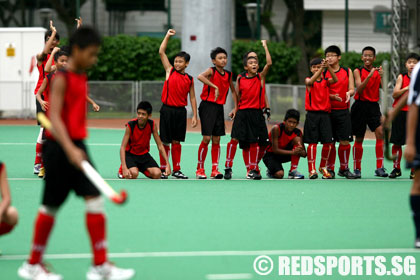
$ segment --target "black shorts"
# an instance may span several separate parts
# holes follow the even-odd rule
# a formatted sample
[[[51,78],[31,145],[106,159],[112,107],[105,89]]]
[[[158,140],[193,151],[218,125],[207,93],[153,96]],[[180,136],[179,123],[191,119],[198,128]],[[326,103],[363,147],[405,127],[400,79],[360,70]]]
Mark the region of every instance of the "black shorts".
[[[99,190],[92,184],[84,174],[84,173],[72,165],[68,160],[61,146],[56,141],[47,140],[43,145],[43,153],[42,153],[46,175],[42,201],[43,205],[54,207],[59,207],[65,200],[71,190],[75,191],[76,195],[81,196],[99,196],[100,194]],[[82,141],[76,141],[73,143],[87,153],[86,147]]]
[[[201,131],[203,136],[221,136],[225,135],[225,129],[224,114],[223,105],[212,102],[205,101],[201,101],[200,105],[198,109],[201,123]]]
[[[263,161],[269,171],[273,175],[279,171],[284,170],[282,164],[283,163],[290,162],[291,160],[291,156],[289,155],[279,155],[271,152],[267,152],[263,157]]]
[[[237,139],[239,142],[241,149],[247,148],[252,143],[257,143],[261,146],[265,146],[269,145],[268,132],[264,116],[262,110],[256,109],[243,109],[237,111],[233,124],[231,135],[231,137]]]
[[[378,102],[373,102],[356,100],[354,104],[352,105],[351,110],[352,134],[358,137],[364,137],[366,130],[366,126],[369,126],[369,128],[373,133],[381,124],[381,117],[382,115],[380,111],[380,107]]]
[[[316,111],[308,111],[306,115],[306,119],[304,124],[304,128],[303,139],[304,143],[313,144],[320,142],[323,144],[326,143],[333,143],[333,136],[332,132],[330,114],[326,112]]]
[[[39,104],[38,99],[35,98],[36,104],[36,112],[37,114],[41,112],[45,113],[42,109],[42,107],[40,103]],[[40,123],[37,118],[37,124],[40,125]],[[41,99],[44,100],[42,93],[41,95]]]
[[[344,109],[346,110],[332,110],[330,114],[331,124],[333,135],[334,141],[352,141],[352,140],[351,117],[348,109]]]
[[[144,155],[136,155],[126,151],[125,155],[127,168],[137,167],[140,172],[144,173],[148,168],[152,168],[156,167],[159,168],[158,164],[156,162],[150,154],[151,153],[142,154]]]
[[[163,143],[169,144],[175,141],[183,142],[185,141],[187,122],[187,112],[185,107],[174,107],[163,104],[160,110],[160,118],[159,127],[160,137]]]
[[[407,111],[400,111],[392,123],[392,127],[390,141],[392,143],[400,146],[405,145],[406,137],[406,129]]]

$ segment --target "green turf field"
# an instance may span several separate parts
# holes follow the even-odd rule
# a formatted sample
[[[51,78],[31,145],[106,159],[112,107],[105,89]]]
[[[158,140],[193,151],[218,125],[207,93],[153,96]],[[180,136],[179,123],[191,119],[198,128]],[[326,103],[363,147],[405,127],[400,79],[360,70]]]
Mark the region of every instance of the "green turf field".
[[[245,180],[245,170],[240,149],[235,158],[233,180],[151,180],[142,178],[137,180],[120,180],[115,177],[119,166],[119,146],[124,130],[100,129],[90,129],[88,144],[91,157],[102,176],[116,189],[125,188],[129,194],[129,202],[121,207],[107,202],[109,257],[121,267],[134,267],[137,272],[136,279],[194,280],[203,279],[281,279],[276,262],[277,256],[329,256],[353,255],[368,256],[413,256],[420,260],[420,250],[412,250],[414,233],[408,201],[411,182],[408,178],[409,171],[404,169],[402,179],[374,178],[375,158],[374,141],[365,141],[362,180],[351,181],[339,178],[335,180],[271,180],[251,181]],[[12,234],[0,237],[0,279],[17,279],[16,271],[29,252],[33,225],[42,192],[42,182],[32,172],[38,126],[0,126],[0,159],[6,163],[14,205],[20,213],[20,222]],[[67,279],[83,279],[90,262],[90,249],[84,222],[84,202],[72,195],[59,213],[46,253],[45,260]],[[189,133],[182,149],[181,168],[190,178],[194,178],[200,134]],[[253,265],[255,257],[264,254],[269,255],[274,261],[274,271],[268,276],[260,276],[254,272]],[[221,170],[223,167],[228,137],[222,139]],[[300,161],[299,170],[307,176],[307,160]],[[350,276],[349,279],[368,279],[385,278],[376,276]],[[384,276],[387,279],[419,279],[402,275],[397,277]],[[206,163],[208,177],[211,164],[211,156],[209,151]],[[295,277],[297,279],[318,279],[323,277],[312,276]],[[152,145],[152,155],[158,160],[156,145]],[[392,171],[392,163],[386,162],[387,171]],[[326,279],[340,279],[336,273]],[[321,156],[319,147],[317,165]],[[262,167],[263,175],[266,169]]]

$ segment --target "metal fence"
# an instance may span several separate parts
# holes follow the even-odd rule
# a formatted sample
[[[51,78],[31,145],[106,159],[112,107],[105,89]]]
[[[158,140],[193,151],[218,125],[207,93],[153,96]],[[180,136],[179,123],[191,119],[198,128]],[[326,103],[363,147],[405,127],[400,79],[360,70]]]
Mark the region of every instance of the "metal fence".
[[[89,118],[130,118],[136,116],[136,106],[142,100],[147,100],[152,104],[154,117],[158,117],[161,104],[161,94],[164,81],[89,81],[89,88],[90,96],[101,106],[101,110],[97,113],[89,110]],[[14,117],[21,118],[35,118],[35,98],[33,93],[35,85],[35,82],[0,82],[0,118]],[[266,84],[266,92],[271,108],[273,121],[278,121],[282,120],[287,109],[292,108],[298,109],[302,114],[302,122],[304,121],[305,101],[305,86],[299,85]],[[232,100],[229,96],[225,108],[225,118],[228,119],[228,114],[233,107]],[[388,106],[390,107],[393,101],[391,94],[388,97]],[[384,102],[383,93],[381,90],[381,109]],[[191,111],[190,106],[187,108],[191,117]],[[199,93],[196,93],[198,102],[199,104]]]

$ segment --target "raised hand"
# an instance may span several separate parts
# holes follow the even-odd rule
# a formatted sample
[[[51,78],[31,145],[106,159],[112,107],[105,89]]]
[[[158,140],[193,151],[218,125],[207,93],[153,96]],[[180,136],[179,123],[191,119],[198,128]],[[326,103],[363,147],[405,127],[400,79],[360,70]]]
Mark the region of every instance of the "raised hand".
[[[169,29],[167,32],[167,35],[170,36],[174,36],[176,33],[177,32],[173,29]]]
[[[53,26],[53,22],[51,19],[50,21],[50,29],[52,32],[56,32],[56,28]]]
[[[75,20],[77,23],[77,29],[81,27],[82,25],[82,18],[80,17],[78,18],[75,19]]]

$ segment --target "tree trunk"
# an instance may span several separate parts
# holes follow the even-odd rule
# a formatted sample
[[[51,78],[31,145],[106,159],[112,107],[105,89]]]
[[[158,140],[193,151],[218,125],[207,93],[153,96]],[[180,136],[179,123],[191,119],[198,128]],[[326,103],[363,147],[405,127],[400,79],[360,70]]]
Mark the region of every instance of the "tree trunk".
[[[265,0],[264,3],[263,10],[261,14],[261,23],[267,31],[269,33],[269,37],[271,41],[279,42],[279,37],[275,28],[271,20],[272,14],[273,0]]]

